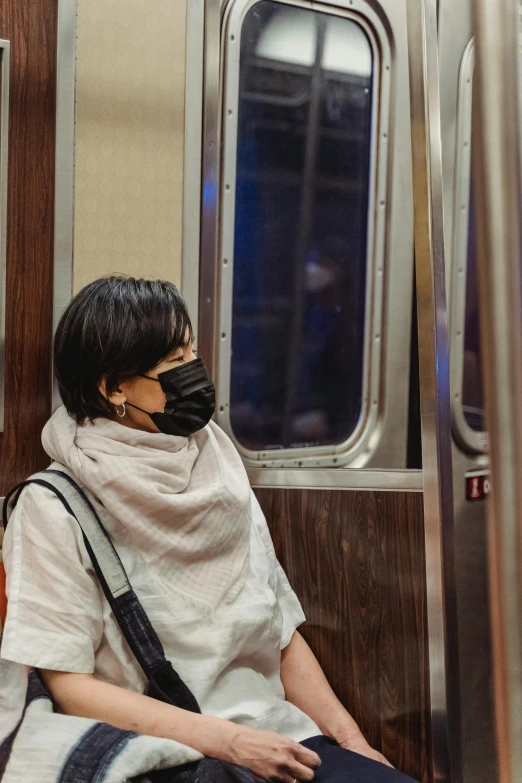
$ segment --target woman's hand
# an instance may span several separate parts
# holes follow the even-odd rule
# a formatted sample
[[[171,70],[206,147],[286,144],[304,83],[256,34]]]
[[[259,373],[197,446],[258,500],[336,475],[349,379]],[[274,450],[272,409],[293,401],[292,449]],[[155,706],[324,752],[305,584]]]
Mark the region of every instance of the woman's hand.
[[[296,631],[287,647],[282,651],[281,666],[281,677],[287,699],[308,715],[317,725],[324,735],[331,737],[342,747],[392,767],[383,755],[368,745],[356,723],[333,692],[317,660],[302,636]]]
[[[263,779],[284,781],[284,783],[294,783],[294,781],[311,781],[314,776],[314,771],[321,763],[318,755],[291,739],[277,733],[243,726],[234,725],[234,729],[230,734],[224,753],[220,752],[218,757],[222,759],[248,768]]]
[[[119,728],[153,736],[172,739],[197,751],[202,755],[219,759],[247,767],[263,779],[277,779],[287,783],[298,781],[311,781],[314,776],[314,769],[320,765],[320,758],[313,752],[287,737],[271,732],[238,725],[230,721],[212,716],[191,712],[95,679],[93,675],[52,671],[42,671],[43,678],[53,697],[64,713],[102,721]]]
[[[359,734],[354,736],[349,736],[345,738],[341,738],[336,740],[340,746],[348,750],[358,753],[371,759],[392,767],[390,763],[381,753],[374,749],[367,743],[362,734]]]

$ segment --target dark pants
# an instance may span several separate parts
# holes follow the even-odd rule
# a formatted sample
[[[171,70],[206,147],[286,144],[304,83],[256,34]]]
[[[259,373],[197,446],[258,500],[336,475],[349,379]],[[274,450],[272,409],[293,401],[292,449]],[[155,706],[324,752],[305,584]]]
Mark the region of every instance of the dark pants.
[[[303,741],[302,745],[316,752],[321,759],[321,766],[316,770],[313,783],[416,783],[413,779],[383,764],[342,748],[329,738],[322,736],[317,736]],[[195,762],[179,767],[153,771],[132,779],[134,783],[252,783],[256,780],[262,781],[245,768],[219,762],[214,759],[204,759],[203,762]]]
[[[321,765],[315,772],[314,783],[414,783],[412,778],[388,766],[351,751],[342,748],[330,738],[323,736],[316,736],[303,741],[302,745],[317,753],[322,761]]]

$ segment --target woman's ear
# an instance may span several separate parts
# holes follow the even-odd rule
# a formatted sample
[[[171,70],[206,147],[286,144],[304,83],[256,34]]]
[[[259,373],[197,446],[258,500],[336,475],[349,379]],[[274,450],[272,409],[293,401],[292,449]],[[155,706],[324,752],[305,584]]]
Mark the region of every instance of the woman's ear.
[[[103,397],[116,406],[123,404],[127,398],[123,390],[120,388],[115,389],[109,397],[107,390],[107,377],[103,376],[99,383],[98,388]]]

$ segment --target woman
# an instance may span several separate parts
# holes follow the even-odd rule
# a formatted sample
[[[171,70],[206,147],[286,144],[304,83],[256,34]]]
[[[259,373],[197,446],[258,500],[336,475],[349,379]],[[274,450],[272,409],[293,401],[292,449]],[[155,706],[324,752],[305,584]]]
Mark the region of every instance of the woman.
[[[5,552],[10,606],[2,646],[2,658],[38,668],[59,709],[66,714],[95,719],[142,734],[170,738],[202,754],[246,766],[263,778],[293,783],[297,780],[334,779],[328,770],[362,759],[341,749],[345,748],[374,761],[372,774],[384,773],[383,780],[403,779],[367,741],[333,693],[315,657],[296,628],[306,619],[277,560],[262,511],[251,491],[242,462],[228,437],[210,420],[214,409],[214,389],[202,362],[194,356],[192,326],[180,292],[167,282],[108,276],[88,285],[72,300],[62,318],[55,339],[55,369],[63,403],[43,430],[43,446],[53,461],[67,467],[94,500],[133,585],[176,670],[195,695],[204,714],[191,713],[146,697],[144,676],[126,644],[100,588],[77,524],[50,490],[33,484],[23,491],[6,533]]]

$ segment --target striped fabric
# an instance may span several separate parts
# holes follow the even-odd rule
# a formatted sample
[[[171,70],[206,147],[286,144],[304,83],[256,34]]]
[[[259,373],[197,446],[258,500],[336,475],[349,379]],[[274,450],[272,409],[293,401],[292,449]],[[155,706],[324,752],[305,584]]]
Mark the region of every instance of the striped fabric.
[[[132,738],[137,735],[133,732],[121,730],[106,724],[98,723],[85,733],[71,751],[60,772],[59,783],[102,783],[106,778],[107,773],[116,757]]]

